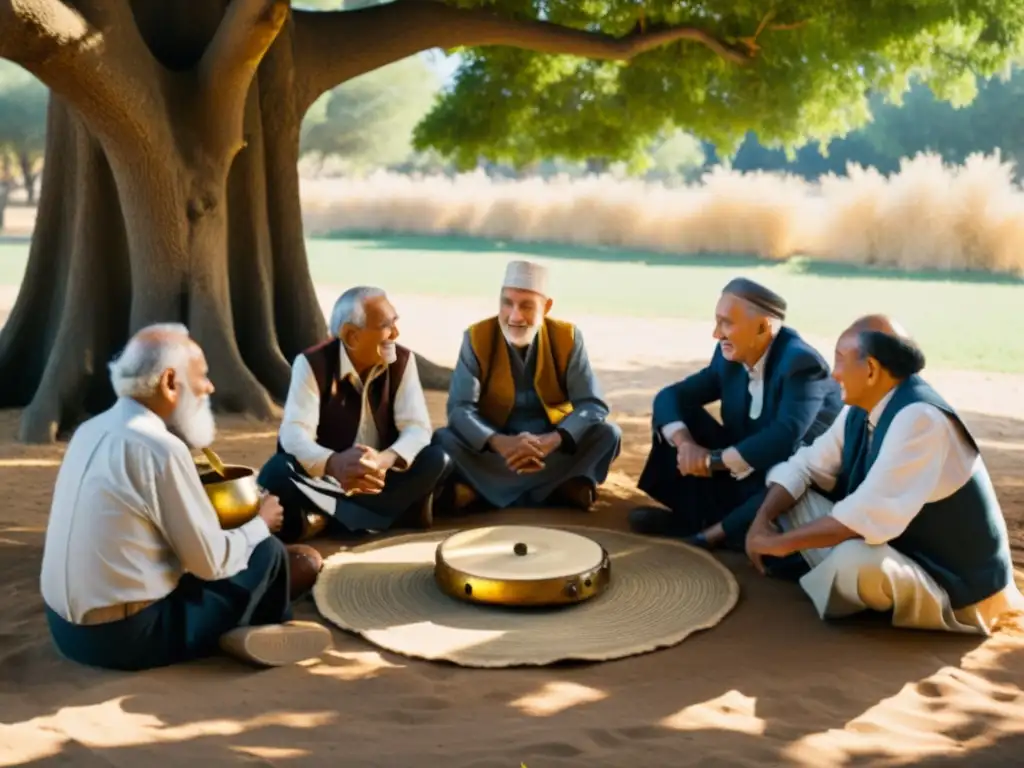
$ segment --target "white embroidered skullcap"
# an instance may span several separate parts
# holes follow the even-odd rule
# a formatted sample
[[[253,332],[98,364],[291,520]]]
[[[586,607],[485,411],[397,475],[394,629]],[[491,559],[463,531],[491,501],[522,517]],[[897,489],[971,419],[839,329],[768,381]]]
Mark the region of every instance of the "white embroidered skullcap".
[[[529,291],[548,296],[548,268],[536,263],[527,261],[512,261],[508,263],[502,287]]]

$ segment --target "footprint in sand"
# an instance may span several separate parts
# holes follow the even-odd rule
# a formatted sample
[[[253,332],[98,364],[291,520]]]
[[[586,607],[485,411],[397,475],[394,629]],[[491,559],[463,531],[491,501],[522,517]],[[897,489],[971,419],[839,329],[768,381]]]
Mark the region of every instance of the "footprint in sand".
[[[617,732],[629,740],[646,740],[663,738],[669,735],[669,731],[663,728],[649,726],[636,726],[618,729]]]
[[[403,707],[416,710],[441,710],[450,708],[452,706],[451,702],[441,697],[429,696],[412,696],[399,699],[398,703]]]
[[[938,698],[944,695],[944,687],[932,681],[923,681],[916,684],[916,691],[922,696],[928,698]]]
[[[615,748],[621,745],[623,740],[612,731],[599,729],[590,729],[586,733],[592,741],[599,746],[608,749]]]
[[[944,734],[958,742],[967,742],[985,734],[991,732],[993,723],[987,717],[976,717],[974,720],[959,724],[945,730]]]
[[[561,757],[567,758],[576,757],[584,752],[582,750],[570,744],[562,742],[545,742],[526,746],[522,751],[527,757],[534,756]]]
[[[392,710],[382,714],[381,719],[386,721],[404,725],[414,725],[427,724],[433,721],[434,717],[428,713],[412,711],[398,710]]]
[[[451,707],[451,703],[443,698],[432,696],[409,696],[398,699],[396,702],[400,708],[386,712],[382,716],[384,720],[404,725],[418,725],[433,722],[436,718],[436,713]]]
[[[1007,703],[1015,701],[1020,698],[1020,691],[1004,690],[994,690],[991,695],[994,700],[1001,703]]]

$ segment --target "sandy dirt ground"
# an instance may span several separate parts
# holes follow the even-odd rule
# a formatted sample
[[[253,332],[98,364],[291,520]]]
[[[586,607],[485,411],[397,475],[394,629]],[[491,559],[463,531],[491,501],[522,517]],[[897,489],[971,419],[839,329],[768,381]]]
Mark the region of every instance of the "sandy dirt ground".
[[[257,672],[223,658],[134,676],[81,668],[59,658],[48,641],[38,590],[41,543],[62,446],[16,445],[17,412],[0,413],[0,601],[0,765],[160,766],[233,764],[493,768],[576,766],[955,765],[1020,765],[1024,736],[1024,633],[1014,626],[986,640],[895,630],[870,617],[821,623],[797,587],[760,578],[741,557],[723,556],[742,586],[740,603],[720,625],[671,649],[610,663],[496,671],[466,669],[381,653],[365,641],[335,630],[334,648],[315,663]],[[491,516],[490,521],[555,520],[623,529],[628,508],[644,499],[634,488],[648,446],[649,402],[659,387],[695,369],[711,352],[709,324],[578,317],[591,354],[626,440],[596,509],[587,516],[522,509]],[[1015,559],[1024,563],[1024,378],[938,370],[929,376],[963,413],[980,438],[1012,531]],[[453,363],[464,325],[494,310],[490,299],[473,302],[418,296],[395,296],[406,343],[437,361]],[[257,466],[274,450],[275,426],[222,417],[217,449],[228,461]],[[431,412],[439,425],[444,413],[444,394],[429,393]],[[328,308],[339,288],[322,286],[322,299]],[[308,599],[298,607],[302,617],[317,616]],[[339,545],[322,540],[319,549],[328,554]],[[811,338],[830,355],[831,340]],[[462,519],[445,522],[459,527],[479,521]]]

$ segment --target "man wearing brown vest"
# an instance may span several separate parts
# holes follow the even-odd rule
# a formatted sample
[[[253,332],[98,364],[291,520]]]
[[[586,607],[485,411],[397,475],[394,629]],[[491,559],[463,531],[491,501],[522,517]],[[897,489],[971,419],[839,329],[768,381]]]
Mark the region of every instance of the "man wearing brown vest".
[[[381,289],[359,286],[344,293],[335,304],[330,323],[333,338],[300,354],[294,362],[291,384],[279,434],[278,451],[261,470],[258,483],[279,498],[284,509],[284,523],[278,535],[287,542],[309,537],[327,524],[348,532],[384,531],[394,526],[428,527],[432,524],[434,495],[451,472],[451,461],[442,448],[430,445],[432,428],[414,357],[409,350],[395,343],[398,336],[396,312]]]
[[[574,325],[547,317],[553,302],[548,296],[546,268],[538,264],[516,260],[508,265],[502,288],[498,315],[471,326],[466,332],[451,382],[447,407],[448,426],[435,432],[435,444],[442,446],[456,464],[457,481],[453,485],[455,507],[466,507],[481,497],[495,508],[548,504],[588,509],[621,447],[620,428],[606,420],[609,412],[592,371],[580,331]]]

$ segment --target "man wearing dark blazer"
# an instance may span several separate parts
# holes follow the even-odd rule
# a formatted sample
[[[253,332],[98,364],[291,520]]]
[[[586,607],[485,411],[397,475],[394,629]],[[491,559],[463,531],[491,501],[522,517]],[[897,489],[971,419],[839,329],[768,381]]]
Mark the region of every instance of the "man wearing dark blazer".
[[[842,408],[841,393],[824,358],[791,328],[783,326],[787,303],[771,290],[744,278],[734,279],[725,287],[716,307],[714,338],[719,342],[709,366],[658,393],[653,403],[653,446],[637,486],[666,507],[641,507],[630,512],[630,526],[639,533],[680,537],[710,549],[723,543],[742,550],[746,532],[765,493],[765,475],[771,467],[787,460],[799,446],[808,444],[829,427]],[[719,400],[721,424],[704,408]]]

